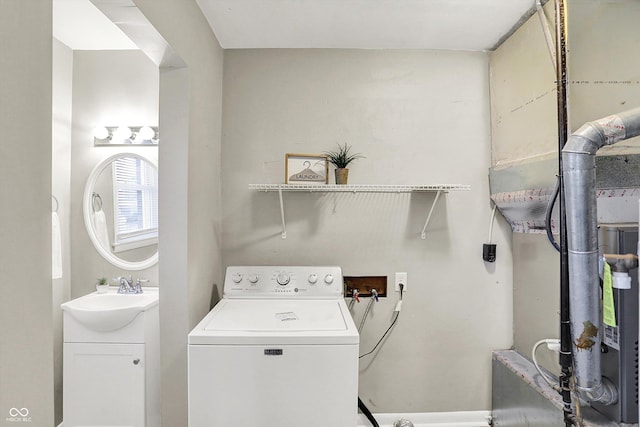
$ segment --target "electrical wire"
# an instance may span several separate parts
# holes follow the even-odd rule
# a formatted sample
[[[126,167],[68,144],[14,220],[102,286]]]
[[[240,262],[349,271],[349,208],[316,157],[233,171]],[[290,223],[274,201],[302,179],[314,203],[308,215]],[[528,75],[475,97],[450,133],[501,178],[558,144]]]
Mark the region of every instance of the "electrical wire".
[[[532,351],[532,357],[533,363],[535,367],[538,372],[548,384],[550,386],[555,389],[560,385],[556,383],[541,369],[538,363],[536,356],[536,351],[539,346],[543,344],[547,344],[551,342],[557,342],[557,340],[542,339],[534,344]]]
[[[488,243],[492,244],[492,234],[495,216],[497,205],[494,204],[494,206],[492,212],[489,228],[488,241]]]
[[[552,197],[550,198],[546,208],[545,217],[545,229],[548,240],[557,251],[560,252],[560,245],[556,241],[552,234],[551,223],[552,212],[559,194],[559,185],[560,181],[558,176],[557,178]]]
[[[397,312],[396,310],[394,318],[391,323],[390,325],[382,336],[373,348],[368,352],[364,354],[359,356],[359,358],[362,358],[369,355],[373,353],[383,341],[384,339],[391,330],[398,320],[399,314],[398,310]]]

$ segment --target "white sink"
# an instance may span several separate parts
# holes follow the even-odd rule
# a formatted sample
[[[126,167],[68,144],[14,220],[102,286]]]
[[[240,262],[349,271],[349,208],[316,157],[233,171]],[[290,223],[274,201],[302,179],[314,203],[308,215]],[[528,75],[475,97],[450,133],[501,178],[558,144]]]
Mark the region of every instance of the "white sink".
[[[139,314],[157,305],[159,301],[159,296],[157,288],[144,288],[143,294],[117,294],[117,287],[112,287],[105,293],[99,293],[95,292],[62,304],[61,308],[83,325],[95,331],[102,332],[115,331],[129,324]]]

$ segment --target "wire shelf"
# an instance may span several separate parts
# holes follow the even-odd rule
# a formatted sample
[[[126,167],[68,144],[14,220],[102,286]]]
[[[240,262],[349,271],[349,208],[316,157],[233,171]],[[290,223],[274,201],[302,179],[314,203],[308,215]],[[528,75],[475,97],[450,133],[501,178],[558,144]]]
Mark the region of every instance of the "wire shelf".
[[[368,193],[397,193],[451,191],[470,190],[470,185],[458,184],[409,185],[379,185],[373,184],[359,185],[339,185],[333,184],[319,185],[297,184],[249,184],[249,189],[254,190],[267,192],[272,191],[293,191],[316,192],[351,192],[355,193],[359,192]]]
[[[265,192],[278,192],[279,196],[281,220],[282,222],[282,238],[286,239],[287,234],[286,229],[285,212],[283,196],[283,192],[292,192],[343,193],[347,192],[356,193],[401,193],[424,192],[435,192],[436,194],[420,234],[422,239],[426,239],[426,231],[435,207],[441,194],[449,191],[470,190],[470,185],[458,184],[409,185],[378,185],[374,184],[362,185],[340,185],[332,184],[320,185],[298,184],[249,184],[249,189]]]

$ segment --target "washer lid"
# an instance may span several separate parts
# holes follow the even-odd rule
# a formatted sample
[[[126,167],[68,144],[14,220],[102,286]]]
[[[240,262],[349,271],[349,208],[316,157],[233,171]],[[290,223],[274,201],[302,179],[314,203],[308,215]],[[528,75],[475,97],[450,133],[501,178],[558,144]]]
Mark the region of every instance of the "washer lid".
[[[344,331],[348,328],[337,300],[243,300],[223,299],[219,304],[224,304],[215,311],[204,326],[204,331],[233,331],[270,332],[287,331],[292,332],[315,331]]]

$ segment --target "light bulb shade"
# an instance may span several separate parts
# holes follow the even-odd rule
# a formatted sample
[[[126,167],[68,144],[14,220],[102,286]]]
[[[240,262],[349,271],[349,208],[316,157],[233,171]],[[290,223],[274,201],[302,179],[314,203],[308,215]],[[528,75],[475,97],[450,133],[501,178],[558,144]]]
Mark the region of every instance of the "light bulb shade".
[[[155,136],[155,132],[151,127],[147,126],[143,126],[138,132],[138,136],[141,140],[145,141],[152,140]]]
[[[141,133],[138,129],[137,133],[136,131],[133,131],[133,142],[137,144],[141,144],[145,142],[144,141],[142,137]]]
[[[129,139],[132,135],[132,132],[130,128],[126,126],[119,126],[114,133],[113,138],[117,140],[125,140]]]
[[[107,128],[103,126],[96,126],[93,131],[93,135],[96,139],[103,140],[107,139],[109,136],[109,132]]]

